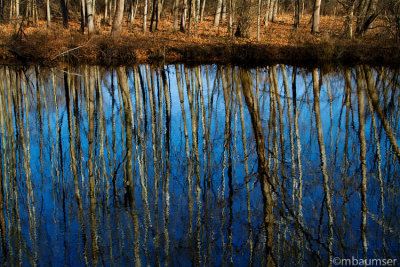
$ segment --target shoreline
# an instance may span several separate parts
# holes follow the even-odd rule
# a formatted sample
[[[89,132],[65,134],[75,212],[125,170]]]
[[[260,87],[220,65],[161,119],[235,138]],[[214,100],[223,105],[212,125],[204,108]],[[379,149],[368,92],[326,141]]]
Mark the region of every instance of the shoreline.
[[[48,30],[42,21],[38,26],[25,28],[22,33],[16,34],[11,25],[0,26],[0,64],[27,65],[41,65],[50,66],[62,64],[70,64],[74,65],[83,64],[111,66],[141,64],[150,64],[154,65],[183,63],[191,65],[206,64],[229,64],[249,66],[263,66],[279,63],[307,67],[337,65],[352,66],[362,64],[367,64],[375,66],[391,66],[396,67],[400,65],[400,46],[390,39],[384,38],[377,33],[362,37],[349,40],[323,32],[312,36],[305,25],[298,31],[291,30],[287,22],[283,27],[284,22],[274,24],[265,32],[262,40],[258,42],[253,38],[239,38],[231,39],[227,34],[211,33],[205,30],[199,31],[197,35],[192,36],[179,32],[173,32],[170,27],[151,33],[143,34],[138,29],[126,28],[120,37],[112,39],[107,29],[94,35],[90,38],[80,33],[76,24],[67,30],[57,25]]]
[[[276,64],[275,63],[302,66],[315,66],[335,64],[350,66],[365,64],[376,66],[400,66],[400,49],[395,47],[381,47],[371,46],[359,48],[354,45],[344,45],[340,44],[328,45],[324,44],[289,46],[259,45],[250,43],[246,44],[221,44],[197,45],[189,44],[178,47],[170,44],[161,48],[155,47],[138,48],[134,46],[104,46],[103,42],[88,46],[71,48],[71,50],[63,51],[53,57],[40,52],[40,48],[29,46],[20,45],[17,51],[7,47],[0,50],[0,64],[26,65],[41,65],[50,66],[65,63],[75,65],[82,64],[112,66],[139,64],[178,64],[182,63],[191,65],[206,64],[212,63],[217,64],[227,64],[257,66]]]

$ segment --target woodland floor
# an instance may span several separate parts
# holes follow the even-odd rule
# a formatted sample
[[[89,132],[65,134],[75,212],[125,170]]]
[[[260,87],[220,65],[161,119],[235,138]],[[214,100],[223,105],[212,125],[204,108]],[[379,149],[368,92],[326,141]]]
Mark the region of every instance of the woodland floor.
[[[292,25],[293,17],[289,15],[279,15],[274,22],[262,27],[259,43],[256,37],[257,30],[255,23],[251,29],[251,38],[231,38],[227,32],[226,22],[217,27],[213,27],[213,17],[206,17],[204,21],[198,24],[196,34],[192,36],[184,33],[173,31],[171,19],[163,18],[155,32],[142,34],[142,19],[137,17],[132,25],[124,25],[121,37],[114,39],[110,37],[111,26],[102,24],[101,30],[90,38],[86,34],[82,35],[79,31],[80,26],[77,19],[70,23],[68,29],[64,29],[61,25],[61,20],[53,20],[51,28],[47,29],[45,21],[39,21],[38,25],[32,26],[24,26],[17,29],[11,24],[0,25],[0,63],[7,64],[36,64],[51,65],[60,63],[83,64],[117,65],[143,63],[156,64],[171,64],[176,63],[199,64],[215,63],[251,65],[261,65],[279,63],[308,66],[337,63],[345,65],[365,64],[380,65],[400,65],[400,46],[393,41],[380,21],[375,22],[365,36],[351,40],[344,39],[343,17],[321,16],[320,33],[314,36],[310,32],[310,16],[304,16],[301,20],[300,27],[296,32]]]

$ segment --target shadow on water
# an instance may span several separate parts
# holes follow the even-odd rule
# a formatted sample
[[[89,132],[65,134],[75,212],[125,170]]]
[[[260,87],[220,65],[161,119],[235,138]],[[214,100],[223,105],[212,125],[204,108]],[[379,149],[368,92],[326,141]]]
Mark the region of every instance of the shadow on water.
[[[45,69],[34,67],[24,70],[4,66],[0,67],[0,224],[1,260],[4,265],[166,265],[202,266],[223,265],[278,266],[295,265],[331,265],[335,257],[363,259],[381,258],[394,259],[400,254],[399,203],[400,76],[396,70],[363,66],[341,69],[328,73],[281,65],[252,69],[211,65],[191,67],[181,65],[158,68],[143,65],[130,68],[105,69],[97,66],[88,66]]]

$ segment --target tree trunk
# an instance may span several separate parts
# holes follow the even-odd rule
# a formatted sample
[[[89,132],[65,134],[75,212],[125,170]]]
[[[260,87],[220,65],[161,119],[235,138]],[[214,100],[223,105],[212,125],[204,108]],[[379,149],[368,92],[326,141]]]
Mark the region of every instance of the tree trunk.
[[[356,34],[359,36],[363,34],[367,31],[369,27],[372,23],[377,17],[379,12],[376,12],[376,8],[377,0],[362,0],[358,6],[357,11]]]
[[[235,35],[236,37],[240,37],[249,38],[250,36],[251,17],[250,10],[251,5],[250,0],[243,0],[240,5],[239,8],[240,12],[236,30]]]
[[[92,12],[93,20],[96,21],[96,0],[92,0]],[[96,28],[97,26],[97,22],[95,26]],[[69,0],[65,0],[67,1]]]
[[[117,6],[116,1],[118,0],[111,0],[110,3],[110,10],[109,8],[110,12],[110,21],[114,15],[116,11],[116,4]]]
[[[25,14],[24,19],[25,17],[27,21],[27,25],[31,24],[30,23],[31,7],[31,0],[27,0],[26,2],[25,9]]]
[[[4,4],[3,0],[0,0],[0,24],[2,22],[3,18]]]
[[[122,23],[124,7],[124,0],[117,0],[116,12],[115,13],[113,21],[111,33],[112,37],[115,37],[120,36],[122,29]]]
[[[27,21],[27,24],[30,25],[35,23],[35,5],[34,0],[28,0],[27,2],[26,0],[25,11],[25,17]]]
[[[274,0],[267,0],[267,4],[266,2],[267,8],[266,6],[265,12],[264,25],[267,26],[268,26],[268,22],[270,21],[270,16],[269,16],[272,4],[272,1]]]
[[[294,24],[294,28],[298,29],[300,22],[300,0],[295,0],[295,13]]]
[[[130,7],[128,20],[128,24],[134,23],[133,22],[134,20],[136,15],[138,3],[138,0],[132,0],[130,3]]]
[[[197,27],[197,23],[199,22],[200,18],[201,7],[201,3],[200,0],[196,0],[196,7],[195,22],[195,27]]]
[[[50,4],[50,0],[46,0],[46,13],[47,27],[50,27],[51,25],[51,17]]]
[[[216,11],[214,18],[214,26],[217,27],[219,26],[219,24],[221,16],[222,4],[222,0],[218,0],[217,4]]]
[[[84,33],[84,29],[86,24],[86,9],[85,0],[81,0],[80,2],[81,6],[80,10],[81,14],[81,30],[82,34]]]
[[[222,0],[222,8],[221,19],[223,22],[226,18],[227,10],[227,0]]]
[[[104,3],[105,6],[104,11],[104,21],[107,25],[109,22],[109,18],[108,20],[109,12],[109,0],[105,0]]]
[[[181,19],[181,24],[180,28],[181,32],[185,32],[186,31],[186,27],[187,11],[187,0],[183,0],[182,14]]]
[[[63,24],[64,28],[68,28],[69,27],[68,22],[68,9],[67,2],[64,0],[60,0],[60,4],[62,12],[63,22]],[[91,0],[87,0],[89,1]]]
[[[236,0],[229,0],[229,17],[228,28],[228,32],[230,36],[233,36],[234,18],[235,3],[234,1]]]
[[[311,32],[312,34],[319,33],[319,29],[320,13],[321,0],[315,0],[314,5],[313,15],[312,22],[312,28]]]
[[[150,31],[151,32],[152,32],[157,29],[157,22],[158,16],[157,17],[158,10],[158,6],[159,8],[158,2],[161,0],[153,0],[153,5],[151,18]],[[154,27],[154,23],[155,21],[155,25]]]
[[[261,0],[258,0],[258,7],[257,22],[257,41],[260,41],[260,31],[261,15]]]
[[[274,6],[273,7],[271,21],[274,22],[275,20],[276,15],[277,17],[278,10],[278,6],[279,0],[275,0],[274,2]]]
[[[191,33],[193,30],[195,22],[196,10],[196,0],[190,0],[190,8],[189,21],[188,30],[188,34],[192,34]]]
[[[93,7],[92,2],[92,0],[86,0],[86,17],[88,29],[88,34],[89,36],[93,34],[94,32],[94,21],[92,7]]]
[[[20,0],[15,0],[15,15],[14,15],[17,21],[17,23],[19,23],[20,9]]]
[[[270,5],[270,7],[268,11],[269,13],[268,17],[268,21],[271,22],[273,21],[274,12],[275,4],[277,0],[271,0]]]
[[[303,6],[305,6],[304,1],[305,0],[300,0],[301,2],[301,12],[300,13],[302,18],[304,14],[304,12],[305,7]]]
[[[347,38],[352,39],[353,37],[353,26],[354,8],[355,2],[354,0],[349,8],[348,15],[347,13],[345,28],[346,26],[346,32]]]
[[[144,0],[144,4],[143,17],[143,33],[146,33],[147,29],[147,20],[148,4],[148,0]]]
[[[10,0],[9,16],[10,19],[13,18],[14,13],[13,15],[13,9],[14,5],[13,4],[13,0]]]
[[[174,3],[174,7],[173,12],[174,20],[173,25],[174,31],[178,31],[179,25],[179,0],[175,0]]]
[[[202,3],[200,14],[200,21],[203,21],[204,17],[204,12],[206,1],[207,0],[203,0]]]
[[[34,23],[36,26],[38,22],[39,17],[38,19],[38,9],[37,0],[34,0],[34,11],[33,15]]]
[[[156,29],[158,29],[158,22],[159,22],[161,18],[161,14],[163,9],[164,0],[158,0],[158,1],[157,5],[158,3],[157,11],[156,15],[157,15],[156,25]]]

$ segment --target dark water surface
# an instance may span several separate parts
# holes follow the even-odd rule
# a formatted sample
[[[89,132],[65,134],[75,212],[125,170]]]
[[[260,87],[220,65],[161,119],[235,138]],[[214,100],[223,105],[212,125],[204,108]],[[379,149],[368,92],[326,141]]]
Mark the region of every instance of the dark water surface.
[[[338,69],[326,74],[317,69],[311,70],[277,65],[253,70],[221,66],[166,66],[159,68],[140,66],[111,69],[91,66],[45,69],[34,67],[23,69],[0,66],[0,170],[1,176],[0,203],[1,263],[10,266],[82,266],[86,265],[143,266],[219,266],[223,265],[286,266],[328,265],[335,257],[365,259],[400,259],[400,208],[399,204],[400,168],[400,125],[399,121],[400,77],[397,70],[361,66],[351,69]]]

